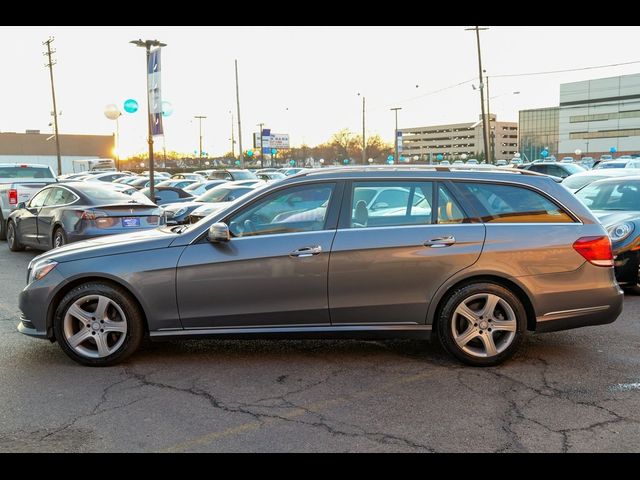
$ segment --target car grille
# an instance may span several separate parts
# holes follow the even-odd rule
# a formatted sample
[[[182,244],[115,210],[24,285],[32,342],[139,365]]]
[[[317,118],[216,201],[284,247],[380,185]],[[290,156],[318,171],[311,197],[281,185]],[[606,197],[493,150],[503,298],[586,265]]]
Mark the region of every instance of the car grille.
[[[35,328],[32,322],[28,320],[23,317],[21,317],[21,322],[25,328],[31,329],[35,329]]]

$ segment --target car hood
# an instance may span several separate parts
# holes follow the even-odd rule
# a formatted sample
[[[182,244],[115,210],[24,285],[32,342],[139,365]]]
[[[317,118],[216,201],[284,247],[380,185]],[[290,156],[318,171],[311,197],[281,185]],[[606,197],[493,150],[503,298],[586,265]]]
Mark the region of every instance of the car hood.
[[[621,211],[599,210],[595,210],[592,212],[604,227],[608,227],[619,224],[625,222],[640,220],[640,211]]]
[[[167,230],[159,228],[123,234],[109,235],[72,243],[49,251],[35,258],[32,262],[37,260],[50,259],[60,263],[77,260],[126,253],[144,251],[168,247],[178,235]]]

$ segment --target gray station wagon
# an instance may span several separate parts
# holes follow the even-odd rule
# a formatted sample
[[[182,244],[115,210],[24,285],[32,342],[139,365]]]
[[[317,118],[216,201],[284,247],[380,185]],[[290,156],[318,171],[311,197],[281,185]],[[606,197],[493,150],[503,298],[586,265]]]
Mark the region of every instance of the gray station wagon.
[[[276,336],[283,337],[436,337],[453,356],[470,365],[496,365],[513,355],[526,331],[546,332],[614,322],[622,310],[623,294],[615,281],[610,240],[604,228],[578,199],[547,176],[520,170],[394,166],[311,169],[250,193],[193,224],[106,237],[64,246],[34,258],[28,268],[28,283],[20,295],[22,318],[17,329],[25,334],[58,342],[69,358],[88,366],[114,365],[134,352],[146,334],[153,340],[172,338]]]

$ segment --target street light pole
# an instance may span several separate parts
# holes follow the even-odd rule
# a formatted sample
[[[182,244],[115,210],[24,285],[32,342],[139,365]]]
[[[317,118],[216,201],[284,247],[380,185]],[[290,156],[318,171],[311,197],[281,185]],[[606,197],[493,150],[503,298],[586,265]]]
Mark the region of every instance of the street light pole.
[[[265,167],[264,162],[263,143],[262,139],[262,135],[263,127],[264,123],[260,123],[256,125],[259,126],[259,130],[260,148],[260,155],[261,167],[263,168]],[[270,166],[272,166],[271,163]]]
[[[201,168],[203,154],[202,147],[202,119],[206,119],[208,117],[199,115],[200,116],[194,116],[194,118],[198,119],[199,123],[199,165]]]
[[[488,30],[488,27],[484,27],[474,26],[476,27],[464,29],[468,31],[473,30],[476,32],[477,48],[480,84],[479,87],[481,103],[481,110],[483,130],[484,156],[488,164],[490,162],[489,157],[488,148],[487,127],[487,123],[485,114],[484,93],[483,72],[481,60],[481,55],[479,31],[482,30]]]
[[[152,127],[152,118],[150,108],[150,95],[148,82],[149,72],[149,67],[150,49],[152,46],[159,47],[163,47],[167,45],[157,40],[135,40],[128,42],[140,47],[146,48],[146,57],[145,72],[147,76],[147,101],[148,133],[149,163],[150,193],[150,198],[155,203],[154,168],[154,157]]]
[[[362,161],[363,165],[367,165],[366,156],[366,148],[365,125],[365,98],[363,95],[362,102]],[[397,130],[397,126],[396,124],[396,128]]]
[[[231,115],[231,144],[232,148],[231,150],[232,154],[232,158],[235,159],[235,151],[234,122],[234,116],[232,111],[228,111]]]
[[[242,147],[241,123],[240,112],[239,88],[238,77],[237,58],[235,61],[235,74],[236,88],[237,110],[238,127],[239,135],[239,157],[241,168],[244,168],[244,157]]]
[[[390,109],[390,110],[395,112],[395,159],[396,163],[399,163],[399,158],[398,131],[398,110],[402,110],[402,107],[395,107]]]

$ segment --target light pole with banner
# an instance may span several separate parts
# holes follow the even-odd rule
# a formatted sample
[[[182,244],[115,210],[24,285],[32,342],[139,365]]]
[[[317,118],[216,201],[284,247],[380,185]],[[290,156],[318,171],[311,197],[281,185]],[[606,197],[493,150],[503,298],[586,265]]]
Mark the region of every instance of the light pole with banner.
[[[399,151],[398,118],[398,110],[402,110],[402,107],[395,107],[390,109],[390,110],[395,112],[395,132],[394,136],[395,148],[395,161],[398,162],[399,160]]]
[[[116,129],[114,147],[114,155],[116,159],[116,167],[119,172],[120,170],[119,142],[119,118],[122,114],[122,113],[116,104],[110,104],[105,107],[104,113],[107,118],[111,120],[115,120],[116,124]]]
[[[146,52],[147,92],[148,128],[149,164],[150,192],[150,199],[155,202],[154,174],[153,135],[163,135],[162,116],[162,106],[160,76],[161,67],[160,58],[161,48],[167,45],[157,40],[139,40],[129,41],[136,46],[145,48]],[[152,53],[151,47],[157,47]]]

